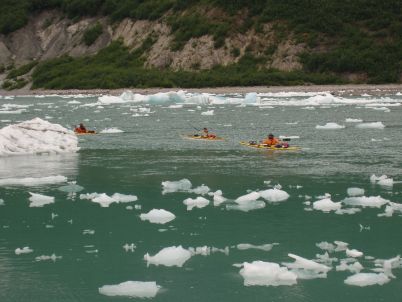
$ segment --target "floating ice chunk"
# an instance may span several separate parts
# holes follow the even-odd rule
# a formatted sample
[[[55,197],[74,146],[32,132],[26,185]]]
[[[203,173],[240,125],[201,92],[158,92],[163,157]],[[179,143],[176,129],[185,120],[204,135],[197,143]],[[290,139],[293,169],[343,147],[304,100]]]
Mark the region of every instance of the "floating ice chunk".
[[[213,202],[214,206],[218,206],[227,200],[226,198],[221,195],[223,194],[221,190],[217,190],[216,192],[209,192],[208,194],[211,196],[213,196]]]
[[[360,119],[349,118],[346,118],[345,122],[354,123],[360,123],[364,121]]]
[[[258,192],[261,197],[270,202],[281,202],[286,200],[289,198],[289,194],[286,192],[282,190],[275,188],[274,189],[270,189],[263,191]]]
[[[346,249],[346,255],[349,257],[358,258],[356,257],[361,257],[363,256],[363,252],[359,251],[355,249],[349,250],[350,249]]]
[[[99,132],[102,134],[110,134],[119,133],[123,133],[124,131],[120,129],[115,127],[110,127],[112,128],[107,128]]]
[[[177,217],[172,213],[163,209],[152,209],[152,210],[145,214],[141,214],[140,216],[141,220],[147,220],[152,223],[163,224],[164,224],[173,220]]]
[[[374,184],[377,184],[384,187],[392,187],[394,182],[393,179],[388,177],[389,176],[383,175],[379,177],[377,177],[374,173],[370,178],[370,182]]]
[[[335,214],[342,215],[346,214],[351,215],[355,214],[362,211],[361,210],[360,208],[347,208],[345,209],[339,209],[335,211]]]
[[[35,257],[35,260],[38,261],[46,261],[50,260],[54,262],[59,259],[62,259],[62,256],[56,256],[53,252],[53,254],[49,256],[47,255],[43,255]]]
[[[345,242],[339,241],[334,241],[335,245],[336,245],[335,252],[344,251],[346,251],[349,244]]]
[[[67,177],[59,175],[55,176],[41,177],[35,178],[31,177],[23,178],[14,178],[0,179],[0,186],[37,186],[51,184],[62,183],[67,181]]]
[[[124,203],[136,201],[138,200],[137,196],[133,195],[128,195],[117,193],[113,194],[112,196],[108,196],[108,195],[104,193],[100,194],[96,193],[88,193],[86,194],[82,194],[80,195],[80,199],[85,199],[90,200],[93,202],[98,203],[103,207],[108,207],[113,203]]]
[[[319,210],[325,212],[335,211],[341,209],[341,202],[333,202],[331,199],[327,198],[317,201],[316,200],[313,204],[313,208],[316,210]]]
[[[354,206],[371,207],[375,207],[379,208],[384,205],[389,203],[391,201],[382,198],[379,196],[371,196],[369,197],[363,196],[359,197],[351,197],[345,198],[342,202],[348,205]]]
[[[340,265],[336,266],[336,271],[350,271],[350,272],[355,274],[360,272],[363,268],[363,266],[357,261],[352,264],[348,264],[348,261],[342,260],[341,259]]]
[[[72,193],[76,193],[81,191],[85,188],[84,187],[77,185],[75,181],[72,181],[71,183],[70,181],[68,185],[59,187],[58,189],[63,192]]]
[[[113,285],[105,285],[99,288],[99,293],[103,295],[110,296],[124,296],[134,298],[154,298],[158,292],[161,287],[154,282],[127,281],[119,284]]]
[[[328,253],[329,252],[325,252],[325,253],[321,255],[322,254],[316,254],[316,261],[320,263],[324,264],[328,266],[332,266],[332,262],[338,261],[338,258],[335,257],[331,258]]]
[[[71,101],[67,102],[67,104],[81,104],[81,102],[76,100]]]
[[[29,199],[31,202],[29,206],[32,207],[43,207],[44,205],[54,203],[55,199],[54,197],[29,192],[29,193],[31,196]]]
[[[4,206],[5,205],[5,201],[4,200],[0,198],[0,206]]]
[[[251,192],[249,193],[241,196],[236,199],[235,202],[239,204],[243,204],[248,203],[248,202],[257,200],[260,196],[259,192]]]
[[[242,243],[244,244],[237,244],[237,249],[241,250],[254,249],[266,251],[268,251],[272,250],[273,246],[278,245],[278,243],[269,244],[257,245]]]
[[[347,194],[352,197],[359,196],[363,196],[365,192],[364,189],[352,187],[353,188],[348,188],[347,190]]]
[[[199,195],[204,195],[209,193],[210,189],[209,187],[205,185],[200,185],[202,186],[199,186],[193,189],[192,189],[188,191]]]
[[[363,123],[356,125],[356,128],[363,129],[384,129],[385,127],[385,125],[381,122],[373,122],[371,123]]]
[[[87,235],[94,235],[95,234],[95,230],[88,229],[84,229],[86,230],[83,230],[82,234]]]
[[[191,252],[181,246],[177,246],[168,247],[164,248],[155,255],[151,257],[148,253],[144,256],[144,260],[146,260],[148,266],[151,264],[158,266],[158,265],[162,265],[170,267],[173,266],[182,267],[186,261],[192,257]]]
[[[305,279],[326,278],[328,271],[332,269],[327,266],[305,258],[292,254],[288,254],[289,258],[290,257],[296,260],[292,263],[282,263],[298,276],[299,279]]]
[[[392,217],[395,211],[396,212],[402,213],[402,204],[394,203],[395,202],[390,202],[389,205],[386,206],[384,213],[380,214],[377,215],[380,217]]]
[[[128,244],[127,242],[124,246],[123,244],[123,249],[127,252],[132,251],[130,252],[134,252],[136,248],[136,246],[134,243]]]
[[[162,182],[162,185],[163,189],[162,194],[184,191],[185,192],[191,189],[192,185],[190,181],[187,179],[181,179],[183,180],[175,181],[166,181]]]
[[[98,97],[98,103],[101,104],[107,105],[114,104],[118,104],[125,103],[126,101],[120,97],[104,95],[105,96],[102,96]]]
[[[316,246],[321,249],[324,250],[328,250],[326,251],[333,252],[335,250],[335,246],[331,243],[325,242],[319,242],[321,243],[316,243]]]
[[[315,129],[329,130],[333,130],[342,129],[346,127],[344,125],[340,125],[336,123],[330,122],[331,123],[326,123],[326,124],[322,126],[320,125],[316,125]]]
[[[240,271],[240,275],[244,278],[244,286],[272,286],[289,285],[293,285],[297,283],[297,275],[289,270],[285,267],[281,267],[279,264],[270,262],[257,261],[253,261],[252,263],[243,262],[243,267]]]
[[[75,152],[79,150],[77,137],[73,132],[57,124],[50,123],[39,118],[35,118],[35,119],[12,125],[0,129],[0,156],[26,154],[60,153],[71,152]]]
[[[374,273],[359,273],[348,277],[344,282],[346,284],[354,286],[359,286],[361,287],[374,285],[379,284],[377,285],[382,285],[389,282],[390,280],[385,274],[381,273],[378,274]]]
[[[198,197],[194,199],[190,198],[185,199],[183,202],[187,207],[187,209],[188,211],[193,209],[194,207],[201,208],[205,207],[209,204],[209,200],[208,200],[203,197]]]
[[[211,116],[214,115],[214,110],[207,110],[209,111],[201,112],[201,115],[207,116]]]
[[[253,210],[260,209],[264,208],[266,205],[264,201],[258,200],[254,200],[239,204],[227,204],[226,207],[227,210],[237,210],[241,211],[246,212]]]
[[[18,248],[15,250],[15,254],[17,255],[24,254],[32,253],[33,251],[34,250],[28,247],[24,247],[22,248]]]

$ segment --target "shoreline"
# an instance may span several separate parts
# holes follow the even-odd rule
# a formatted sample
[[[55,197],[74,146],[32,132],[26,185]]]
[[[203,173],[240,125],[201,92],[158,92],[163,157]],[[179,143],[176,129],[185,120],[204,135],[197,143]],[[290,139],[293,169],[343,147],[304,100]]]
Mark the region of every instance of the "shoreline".
[[[53,90],[43,89],[31,90],[27,88],[9,91],[3,90],[0,89],[0,96],[19,96],[42,95],[75,95],[79,94],[102,95],[113,95],[118,96],[123,92],[128,90],[134,93],[145,94],[154,94],[160,92],[165,92],[182,90],[193,93],[207,93],[218,94],[241,93],[251,93],[249,92],[264,93],[291,92],[328,92],[335,95],[343,95],[348,94],[355,95],[359,95],[363,93],[382,94],[385,92],[393,93],[402,92],[402,84],[383,84],[379,85],[363,84],[348,84],[344,85],[314,85],[292,86],[249,86],[243,87],[239,86],[229,87],[217,87],[195,88],[132,88],[110,89],[71,89],[61,90],[57,89]]]

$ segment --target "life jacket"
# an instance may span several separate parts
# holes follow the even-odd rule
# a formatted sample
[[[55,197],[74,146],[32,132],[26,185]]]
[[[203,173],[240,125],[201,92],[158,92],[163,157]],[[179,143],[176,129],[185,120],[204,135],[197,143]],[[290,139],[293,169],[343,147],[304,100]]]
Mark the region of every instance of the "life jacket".
[[[270,138],[266,139],[263,142],[263,144],[269,145],[270,146],[279,144],[279,140],[275,138],[269,139]]]
[[[86,129],[82,129],[78,127],[74,129],[74,132],[77,133],[85,133],[88,131]]]

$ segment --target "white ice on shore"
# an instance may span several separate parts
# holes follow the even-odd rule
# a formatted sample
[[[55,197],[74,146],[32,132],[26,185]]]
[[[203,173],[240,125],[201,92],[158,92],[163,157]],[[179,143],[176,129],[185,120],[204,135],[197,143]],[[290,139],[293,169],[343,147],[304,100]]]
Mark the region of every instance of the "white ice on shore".
[[[29,206],[30,207],[42,207],[45,205],[49,204],[54,203],[55,199],[54,197],[44,195],[35,193],[28,192],[31,196],[29,199],[31,202]]]
[[[183,202],[187,207],[188,212],[189,211],[193,209],[194,207],[201,208],[205,207],[209,204],[209,200],[208,200],[205,198],[200,196],[194,199],[190,198],[185,199]]]
[[[342,206],[341,202],[333,202],[330,198],[326,198],[314,202],[313,204],[313,208],[316,210],[319,210],[325,212],[335,211],[340,210]]]
[[[327,272],[332,268],[322,264],[318,263],[312,260],[306,259],[302,257],[292,254],[287,255],[295,260],[293,263],[282,263],[298,276],[298,278],[303,279],[327,278]]]
[[[344,282],[346,284],[354,286],[360,286],[360,287],[376,285],[384,285],[384,284],[389,282],[390,280],[385,274],[381,273],[377,274],[378,273],[358,273],[353,275],[346,278]]]
[[[164,224],[173,220],[177,217],[172,213],[163,209],[152,209],[152,210],[145,214],[141,214],[140,216],[141,220],[147,220],[152,223],[160,224]]]
[[[385,125],[381,122],[374,122],[370,123],[364,123],[358,124],[357,123],[356,128],[363,129],[384,129],[385,127]]]
[[[17,255],[24,254],[32,253],[33,251],[33,249],[32,249],[27,246],[22,248],[18,248],[15,250],[15,254]]]
[[[344,125],[340,125],[336,123],[332,122],[329,122],[322,126],[320,125],[316,125],[315,129],[328,130],[333,130],[342,129],[346,127]]]
[[[127,281],[119,284],[113,285],[104,285],[98,289],[100,294],[108,296],[121,296],[133,298],[154,298],[158,292],[161,287],[157,285],[155,281],[141,282],[143,281]]]
[[[182,267],[186,261],[190,259],[192,255],[190,251],[184,248],[180,245],[181,246],[175,246],[163,248],[163,249],[153,256],[151,256],[147,253],[144,257],[144,261],[146,259],[148,267],[151,264],[158,266],[161,265],[169,267],[173,266]]]
[[[240,270],[240,274],[244,279],[244,286],[268,286],[293,285],[297,283],[297,275],[293,272],[289,271],[287,267],[282,267],[276,263],[260,261],[254,261],[251,263],[244,262],[242,265],[244,267]]]
[[[133,195],[128,195],[117,193],[115,193],[111,196],[109,196],[105,193],[103,193],[99,194],[95,192],[95,193],[80,194],[80,199],[83,199],[90,200],[101,205],[101,207],[108,207],[113,203],[122,203],[133,202],[138,200],[137,196]]]
[[[0,179],[0,186],[37,186],[51,184],[62,183],[67,181],[67,177],[59,175],[55,175],[57,176],[38,177],[34,178],[35,177],[19,178],[12,178]]]
[[[368,197],[364,196],[359,196],[361,197],[348,197],[341,201],[347,205],[355,206],[370,207],[374,207],[379,208],[386,204],[388,204],[390,201],[383,198],[379,196],[372,196]]]
[[[364,189],[360,188],[352,187],[347,189],[347,194],[352,197],[361,196],[363,196],[365,192]]]
[[[16,124],[10,125],[0,129],[0,156],[28,154],[40,154],[47,153],[51,154],[71,152],[75,152],[79,150],[77,137],[73,132],[57,124],[53,124],[39,118],[34,118],[34,119]]]
[[[102,134],[108,134],[123,133],[124,131],[116,127],[110,127],[112,128],[107,128],[99,132]]]

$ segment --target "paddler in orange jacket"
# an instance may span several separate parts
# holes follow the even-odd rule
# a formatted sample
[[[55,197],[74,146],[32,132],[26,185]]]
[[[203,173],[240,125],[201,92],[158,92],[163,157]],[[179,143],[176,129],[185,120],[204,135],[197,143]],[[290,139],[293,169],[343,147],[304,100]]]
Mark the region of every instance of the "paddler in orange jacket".
[[[280,141],[276,138],[275,138],[273,134],[269,134],[267,138],[263,140],[262,144],[264,145],[271,146],[275,146],[280,145],[283,143]]]
[[[80,123],[79,126],[74,129],[74,132],[79,133],[87,133],[87,129],[86,128],[83,124],[84,123]]]
[[[202,137],[205,138],[216,138],[216,135],[214,134],[210,134],[207,128],[203,128],[203,132]]]

